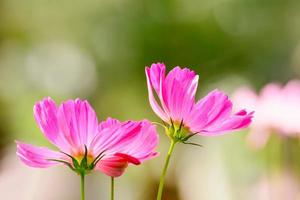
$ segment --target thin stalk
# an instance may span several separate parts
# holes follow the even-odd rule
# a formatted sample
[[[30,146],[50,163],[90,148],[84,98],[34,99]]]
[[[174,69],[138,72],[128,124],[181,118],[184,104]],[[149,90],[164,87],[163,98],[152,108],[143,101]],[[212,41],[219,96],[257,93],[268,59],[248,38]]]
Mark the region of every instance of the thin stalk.
[[[84,177],[85,179],[85,174],[83,173],[80,174],[81,178],[81,200],[85,200],[85,182]]]
[[[111,200],[114,200],[114,177],[111,177]]]
[[[165,178],[167,171],[171,156],[175,146],[176,142],[175,143],[172,139],[171,142],[165,162],[163,170],[161,175],[160,180],[157,196],[157,200],[161,200],[162,199],[162,195],[164,186]]]

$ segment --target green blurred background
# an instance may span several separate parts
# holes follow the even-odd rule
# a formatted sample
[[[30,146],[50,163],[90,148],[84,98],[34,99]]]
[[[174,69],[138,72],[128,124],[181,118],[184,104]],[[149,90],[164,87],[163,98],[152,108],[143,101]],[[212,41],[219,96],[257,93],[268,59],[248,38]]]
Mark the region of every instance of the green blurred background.
[[[154,121],[159,121],[152,111],[148,102],[144,67],[154,62],[164,62],[170,69],[175,66],[186,66],[196,71],[200,76],[197,99],[203,96],[211,89],[218,88],[230,94],[239,86],[249,84],[258,89],[267,83],[273,81],[284,82],[300,76],[300,0],[169,0],[88,0],[84,1],[56,0],[0,0],[0,189],[1,199],[21,200],[38,200],[79,199],[79,178],[66,168],[60,167],[52,169],[32,169],[23,165],[16,159],[14,140],[20,140],[39,145],[49,145],[35,124],[32,111],[34,103],[46,96],[50,96],[58,102],[71,98],[79,97],[90,101],[101,120],[109,116],[123,120],[147,118]],[[270,183],[264,178],[271,168],[264,151],[257,152],[250,150],[245,141],[247,131],[218,137],[208,138],[197,137],[195,141],[203,144],[204,148],[179,145],[175,152],[168,176],[165,200],[189,200],[282,199],[277,196],[270,197],[261,195]],[[159,176],[168,141],[160,128],[161,142],[159,148],[161,156],[138,167],[129,167],[126,174],[116,181],[117,200],[154,200]],[[109,199],[109,178],[99,174],[88,175],[87,199]],[[288,171],[275,178],[274,187],[287,187],[287,191],[299,193],[297,173]],[[286,199],[298,199],[294,196]]]

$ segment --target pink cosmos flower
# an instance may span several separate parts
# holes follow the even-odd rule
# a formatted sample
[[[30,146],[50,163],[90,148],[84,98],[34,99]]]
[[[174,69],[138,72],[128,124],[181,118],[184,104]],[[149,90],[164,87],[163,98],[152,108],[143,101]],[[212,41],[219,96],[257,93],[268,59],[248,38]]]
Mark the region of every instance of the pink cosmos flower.
[[[81,101],[80,99],[64,101],[58,108],[52,98],[46,98],[34,105],[34,117],[39,127],[47,139],[58,148],[58,151],[51,150],[45,147],[38,147],[20,142],[17,142],[17,155],[23,163],[31,167],[44,168],[59,165],[66,165],[79,174],[85,174],[95,170],[99,170],[111,177],[118,177],[123,173],[128,164],[132,164],[137,165],[144,161],[153,157],[157,154],[154,150],[158,142],[158,137],[155,127],[149,122],[145,120],[141,121],[133,121],[121,122],[115,119],[108,118],[107,120],[98,124],[97,117],[93,109],[87,101]]]
[[[176,141],[185,141],[192,135],[197,134],[207,136],[215,136],[229,131],[247,127],[250,123],[253,116],[253,112],[249,113],[244,110],[241,110],[234,114],[231,114],[232,108],[232,103],[223,92],[216,90],[212,91],[205,97],[196,102],[195,98],[198,82],[198,76],[195,72],[185,68],[176,67],[173,69],[166,75],[166,69],[165,65],[161,63],[152,64],[150,68],[146,66],[146,72],[148,89],[150,105],[154,111],[169,127],[167,131],[170,137]]]
[[[233,97],[237,104],[236,103],[237,108],[241,107],[240,103],[241,104],[247,104],[252,109],[256,109],[256,116],[250,129],[250,133],[248,137],[248,140],[251,146],[255,148],[261,148],[265,146],[271,133],[276,133],[282,136],[297,137],[300,133],[300,81],[296,80],[291,80],[284,86],[274,83],[267,84],[260,92],[259,94],[256,94],[254,90],[250,88],[246,87],[242,87],[235,91]]]

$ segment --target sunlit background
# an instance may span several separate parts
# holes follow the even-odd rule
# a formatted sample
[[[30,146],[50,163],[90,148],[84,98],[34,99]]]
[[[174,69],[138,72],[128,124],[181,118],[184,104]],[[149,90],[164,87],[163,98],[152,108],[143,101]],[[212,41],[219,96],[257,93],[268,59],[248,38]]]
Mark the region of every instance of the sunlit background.
[[[43,0],[0,0],[0,193],[1,199],[20,200],[79,200],[79,177],[65,167],[57,167],[46,169],[33,169],[22,164],[16,157],[14,140],[20,140],[39,145],[49,145],[35,123],[32,110],[34,103],[46,96],[50,96],[58,102],[71,98],[79,97],[90,101],[101,120],[109,116],[123,120],[148,118],[153,121],[159,121],[151,109],[148,100],[144,67],[154,62],[164,62],[170,69],[175,66],[186,66],[196,71],[200,76],[197,99],[203,96],[209,91],[216,88],[224,91],[233,97],[237,89],[243,86],[251,87],[258,93],[268,82],[277,82],[284,85],[290,80],[300,78],[300,0],[203,0],[199,1],[193,0],[97,0],[74,1],[66,0],[55,1]],[[256,148],[248,140],[260,142],[260,135],[251,138],[249,130],[210,138],[194,137],[193,141],[203,144],[202,148],[186,145],[178,145],[172,158],[164,198],[168,200],[265,200],[300,199],[300,142],[297,133],[285,134],[273,127],[268,127],[272,132],[263,146]],[[137,167],[131,166],[124,175],[116,180],[116,200],[154,200],[164,157],[167,151],[168,141],[162,129],[158,128],[161,140],[159,148],[160,156]],[[87,176],[87,199],[109,199],[109,178],[99,173]],[[251,109],[256,107],[239,100],[236,104]],[[283,122],[288,122],[288,113],[281,113]],[[300,123],[300,112],[292,118]]]

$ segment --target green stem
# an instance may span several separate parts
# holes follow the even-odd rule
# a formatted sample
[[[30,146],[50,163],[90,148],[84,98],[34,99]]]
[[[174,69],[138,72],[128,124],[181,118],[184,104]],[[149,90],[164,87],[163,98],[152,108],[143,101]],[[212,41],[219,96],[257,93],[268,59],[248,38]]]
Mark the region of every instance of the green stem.
[[[159,186],[157,196],[157,200],[161,200],[162,199],[162,195],[164,186],[165,178],[167,171],[170,160],[170,158],[174,149],[176,142],[172,140],[171,141],[171,142],[168,152],[165,162],[162,174],[161,174]]]
[[[80,174],[81,178],[81,200],[85,200],[85,180],[84,182],[85,174],[83,173]]]
[[[114,200],[114,177],[111,177],[111,200]]]

